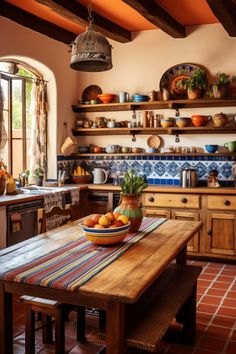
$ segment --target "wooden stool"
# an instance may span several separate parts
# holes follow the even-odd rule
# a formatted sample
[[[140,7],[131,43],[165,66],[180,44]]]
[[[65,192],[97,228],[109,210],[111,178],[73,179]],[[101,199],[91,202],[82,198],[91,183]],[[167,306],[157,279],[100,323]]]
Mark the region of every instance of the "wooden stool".
[[[81,307],[76,307],[73,305],[63,304],[56,301],[41,298],[26,296],[22,296],[21,299],[26,305],[26,328],[25,332],[26,336],[25,340],[26,350],[26,354],[35,354],[35,312],[42,312],[42,337],[43,343],[52,343],[52,316],[55,320],[55,354],[65,354],[65,324],[66,318],[69,312],[73,310],[77,310],[77,341],[84,342],[85,340],[85,308]]]

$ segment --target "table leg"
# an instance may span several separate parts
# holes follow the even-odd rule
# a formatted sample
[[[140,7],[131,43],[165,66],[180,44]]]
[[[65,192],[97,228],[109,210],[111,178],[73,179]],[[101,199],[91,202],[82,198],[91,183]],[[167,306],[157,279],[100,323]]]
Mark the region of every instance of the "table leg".
[[[3,354],[12,354],[13,352],[13,338],[12,317],[12,294],[10,293],[6,293],[4,288],[4,284],[0,283],[0,315],[1,313],[0,320],[0,353]]]
[[[177,256],[176,258],[176,262],[177,264],[186,265],[187,263],[187,246],[185,246],[180,252]]]
[[[124,331],[125,323],[125,304],[120,303],[116,302],[109,302],[108,305],[107,311],[106,334],[107,343],[106,354],[123,354],[125,351],[125,346],[124,339],[125,335]]]

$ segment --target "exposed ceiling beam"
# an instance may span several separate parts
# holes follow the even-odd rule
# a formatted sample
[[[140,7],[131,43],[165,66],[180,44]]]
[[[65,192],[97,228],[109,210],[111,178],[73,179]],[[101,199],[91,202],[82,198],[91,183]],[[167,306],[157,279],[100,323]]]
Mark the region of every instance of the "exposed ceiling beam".
[[[155,0],[122,0],[126,3],[133,8],[149,21],[158,27],[163,31],[169,35],[174,38],[184,38],[186,35],[185,31],[185,27],[178,22],[164,10],[161,6],[157,4]]]
[[[56,13],[71,21],[84,27],[88,26],[88,12],[87,8],[79,3],[75,0],[54,0],[56,1],[50,0],[35,0],[35,1],[44,5],[48,7]],[[127,30],[120,26],[112,22],[98,14],[92,11],[93,21],[93,26],[94,30],[100,33],[109,38],[122,43],[129,42],[131,41],[131,33]]]
[[[230,0],[207,0],[207,2],[214,14],[221,23],[229,35],[235,37],[236,35],[236,7],[235,3]]]
[[[70,44],[73,42],[77,35],[64,29],[37,17],[15,6],[10,4],[3,1],[0,6],[0,15],[9,19],[23,26],[43,34],[51,38],[66,44]]]

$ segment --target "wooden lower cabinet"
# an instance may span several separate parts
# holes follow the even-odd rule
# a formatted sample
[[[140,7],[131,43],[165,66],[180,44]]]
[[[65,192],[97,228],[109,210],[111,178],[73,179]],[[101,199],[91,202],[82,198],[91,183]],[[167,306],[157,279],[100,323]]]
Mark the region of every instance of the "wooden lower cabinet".
[[[145,209],[143,210],[144,216],[151,217],[166,218],[170,219],[171,217],[171,212],[170,210],[160,209]]]
[[[200,216],[199,212],[195,211],[177,210],[173,211],[172,210],[171,217],[172,219],[179,220],[200,221]],[[195,235],[194,236],[188,244],[187,249],[189,252],[198,253],[200,249],[200,232]]]
[[[216,256],[236,256],[236,212],[212,211],[207,213],[207,220],[206,222],[207,226],[206,231],[205,250],[207,254]]]

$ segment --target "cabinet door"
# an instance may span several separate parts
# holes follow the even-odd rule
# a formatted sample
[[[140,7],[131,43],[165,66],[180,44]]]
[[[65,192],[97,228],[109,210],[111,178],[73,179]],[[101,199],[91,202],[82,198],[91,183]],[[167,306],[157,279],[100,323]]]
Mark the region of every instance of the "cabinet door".
[[[207,212],[207,224],[206,247],[206,252],[216,255],[223,255],[227,256],[227,255],[231,256],[236,255],[236,217],[235,213],[225,212]]]
[[[171,214],[170,210],[160,209],[143,209],[143,212],[144,216],[151,217],[166,218],[170,219],[170,214]]]
[[[113,193],[111,192],[103,192],[95,191],[97,192],[89,191],[88,198],[88,214],[105,214],[110,211],[113,211]]]
[[[180,211],[176,210],[178,211],[172,211],[172,219],[179,220],[200,221],[200,216],[198,212],[192,211]],[[200,236],[200,232],[198,232],[198,233],[194,235],[192,239],[188,242],[187,250],[190,252],[194,252],[195,253],[199,252]]]

